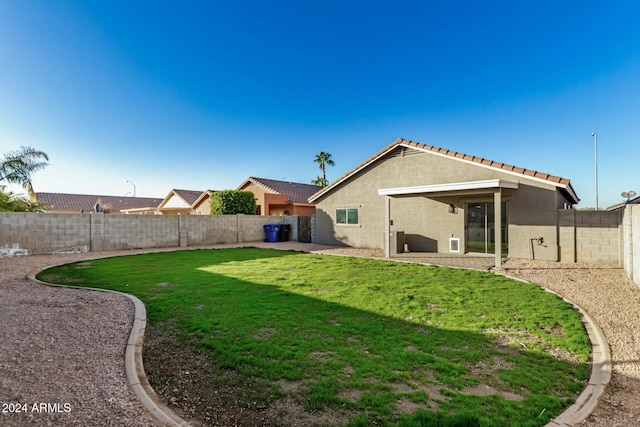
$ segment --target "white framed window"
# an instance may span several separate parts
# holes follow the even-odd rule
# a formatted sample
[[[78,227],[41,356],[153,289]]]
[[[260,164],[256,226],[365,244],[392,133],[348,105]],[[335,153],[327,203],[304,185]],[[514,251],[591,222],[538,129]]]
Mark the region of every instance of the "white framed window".
[[[451,237],[449,240],[449,248],[450,252],[460,252],[460,239]]]
[[[359,225],[359,208],[337,208],[336,211],[336,224],[347,225]]]

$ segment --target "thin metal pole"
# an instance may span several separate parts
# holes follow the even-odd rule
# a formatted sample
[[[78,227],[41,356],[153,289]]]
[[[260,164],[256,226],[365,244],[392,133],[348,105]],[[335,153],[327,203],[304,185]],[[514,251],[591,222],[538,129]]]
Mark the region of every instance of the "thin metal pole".
[[[592,135],[594,138],[594,147],[595,179],[595,210],[598,211],[598,172],[597,151],[597,133],[593,131]]]
[[[130,183],[133,187],[133,197],[136,197],[136,187],[134,183],[128,180],[126,182]]]

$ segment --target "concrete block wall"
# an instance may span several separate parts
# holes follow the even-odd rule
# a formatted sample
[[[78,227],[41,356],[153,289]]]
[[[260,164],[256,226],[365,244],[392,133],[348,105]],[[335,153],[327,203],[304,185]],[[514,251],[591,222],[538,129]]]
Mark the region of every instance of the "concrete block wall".
[[[595,263],[614,264],[621,265],[621,248],[620,229],[621,217],[619,212],[593,211],[578,211],[576,218],[576,249],[578,262]]]
[[[567,263],[572,263],[576,262],[576,239],[575,216],[576,210],[570,209],[558,211],[558,231],[559,261]]]
[[[317,219],[316,215],[314,215],[311,217],[312,237],[312,243],[317,243]]]
[[[187,223],[188,231],[187,245],[191,246],[206,245],[222,243],[238,243],[238,222],[237,215],[219,215],[215,216],[215,220],[212,221],[212,216],[206,215],[189,216],[182,216],[182,220]]]
[[[632,279],[640,287],[640,205],[628,205],[624,208],[622,230],[623,240],[623,264],[625,271],[630,279]]]
[[[116,250],[163,247],[175,247],[179,246],[179,216],[175,215],[148,215],[104,214],[94,214],[97,220],[102,215],[104,223],[104,232],[102,250]]]
[[[70,248],[74,246],[90,246],[90,214],[76,214],[72,215],[66,214],[24,213],[5,212],[0,214],[0,246],[17,244],[22,248],[29,249],[30,253],[36,254],[50,253],[56,250]]]
[[[276,223],[280,224],[283,223],[286,216],[271,216],[249,215],[238,215],[238,242],[246,242],[261,241],[265,240],[266,236],[264,229],[264,224]]]
[[[294,241],[298,241],[298,215],[293,215],[295,216],[286,216],[282,217],[283,219],[283,224],[286,224],[290,225],[290,231],[289,240]]]
[[[622,265],[622,244],[620,228],[622,218],[620,212],[596,211],[559,210],[558,227],[560,250],[560,262],[577,262],[611,264]]]
[[[640,205],[634,205],[630,211],[630,216],[632,217],[631,234],[630,240],[632,246],[630,256],[632,261],[631,262],[633,266],[633,271],[631,277],[634,282],[640,286]]]
[[[87,246],[93,251],[101,251],[164,247],[206,246],[221,243],[229,243],[263,241],[266,237],[263,225],[270,223],[285,223],[291,225],[290,240],[297,240],[297,216],[265,216],[243,215],[198,216],[182,215],[134,215],[97,213],[85,214],[17,213],[0,213],[0,246],[18,244],[22,248],[28,249],[32,254],[44,254],[79,246]]]

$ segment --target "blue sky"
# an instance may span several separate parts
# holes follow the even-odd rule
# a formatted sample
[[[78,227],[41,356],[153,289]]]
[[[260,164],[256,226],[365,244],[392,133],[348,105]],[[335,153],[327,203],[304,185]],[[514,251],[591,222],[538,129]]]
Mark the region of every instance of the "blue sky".
[[[599,207],[621,202],[620,192],[631,189],[640,193],[640,176],[637,172],[640,126],[640,4],[636,1],[439,2],[369,1],[213,1],[193,2],[4,0],[0,2],[0,153],[28,145],[49,153],[51,166],[33,176],[35,191],[115,195],[131,194],[134,182],[138,196],[164,197],[172,188],[197,190],[235,188],[249,176],[309,182],[321,172],[312,159],[320,150],[331,153],[337,166],[328,169],[328,180],[335,179],[399,137],[569,178],[581,200],[579,207],[594,207],[594,131],[598,133]]]

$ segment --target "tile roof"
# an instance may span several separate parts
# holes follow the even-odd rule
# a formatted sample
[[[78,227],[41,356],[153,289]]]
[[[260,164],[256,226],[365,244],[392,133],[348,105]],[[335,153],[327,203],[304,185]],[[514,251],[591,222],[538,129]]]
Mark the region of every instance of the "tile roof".
[[[36,192],[37,199],[48,204],[51,210],[61,211],[82,212],[90,212],[94,210],[96,202],[100,200],[103,206],[109,208],[111,212],[118,212],[124,209],[129,209],[153,207],[157,207],[163,199],[159,198],[130,197],[76,194]]]
[[[489,167],[546,181],[561,187],[565,188],[570,197],[577,203],[579,200],[572,187],[569,179],[564,178],[533,170],[518,167],[462,153],[416,142],[408,140],[402,138],[398,138],[392,143],[369,158],[339,178],[310,197],[312,201],[336,186],[349,177],[388,153],[395,148],[399,146],[410,147],[425,152],[430,152],[460,160],[476,163]]]
[[[268,179],[263,178],[249,177],[240,187],[244,186],[247,181],[264,188],[274,193],[288,195],[291,202],[296,203],[309,203],[308,199],[322,187],[316,185],[292,182]]]
[[[619,203],[615,205],[606,208],[607,211],[612,211],[624,208],[627,205],[640,204],[640,196],[638,196],[627,201]]]
[[[203,194],[203,191],[187,190],[173,189],[172,191],[177,195],[185,200],[189,205],[193,205],[198,198]]]

